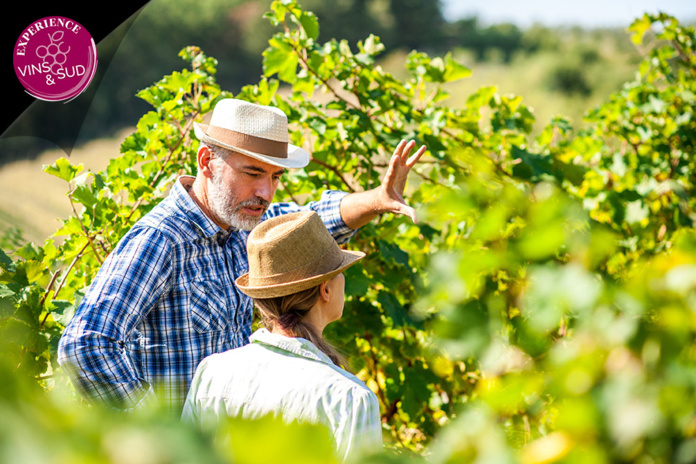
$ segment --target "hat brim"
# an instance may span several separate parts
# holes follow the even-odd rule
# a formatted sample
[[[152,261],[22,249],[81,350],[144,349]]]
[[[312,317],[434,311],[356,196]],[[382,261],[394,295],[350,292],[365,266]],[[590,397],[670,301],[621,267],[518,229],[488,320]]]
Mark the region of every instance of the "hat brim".
[[[198,123],[194,123],[194,132],[199,141],[207,144],[211,144],[223,147],[275,166],[286,168],[301,168],[307,166],[309,163],[310,156],[305,150],[295,145],[288,143],[288,149],[287,158],[280,158],[260,153],[254,152],[230,145],[207,135],[204,129],[208,125],[202,125]]]
[[[328,273],[323,274],[300,280],[267,286],[255,287],[249,285],[249,272],[236,279],[235,283],[240,290],[248,296],[258,299],[279,297],[292,294],[315,287],[323,282],[331,279],[339,274],[360,260],[365,257],[365,253],[359,251],[345,250],[341,250],[343,256],[343,260],[338,268]]]

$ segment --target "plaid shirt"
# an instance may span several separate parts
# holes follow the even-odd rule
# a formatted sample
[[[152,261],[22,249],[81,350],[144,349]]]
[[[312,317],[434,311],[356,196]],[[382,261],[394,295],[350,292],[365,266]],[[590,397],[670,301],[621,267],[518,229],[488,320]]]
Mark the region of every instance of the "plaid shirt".
[[[382,443],[379,404],[376,395],[359,379],[336,365],[312,343],[302,338],[290,338],[260,328],[250,337],[251,343],[244,347],[208,357],[202,361],[195,373],[182,415],[184,421],[205,427],[227,417],[254,419],[268,415],[280,416],[287,423],[297,421],[324,424],[331,431],[339,459],[357,461],[360,453],[380,451]]]
[[[204,357],[247,344],[252,324],[252,300],[237,289],[234,280],[248,271],[246,244],[248,231],[223,231],[199,209],[182,184],[180,178],[164,200],[132,227],[105,261],[65,330],[58,346],[58,361],[71,378],[78,391],[89,400],[96,400],[121,409],[133,408],[156,398],[165,402],[173,414],[179,415],[196,367]],[[326,190],[320,200],[301,207],[291,203],[272,203],[263,218],[309,209],[316,210],[337,242],[344,243],[355,233],[341,220],[339,203],[346,193]]]

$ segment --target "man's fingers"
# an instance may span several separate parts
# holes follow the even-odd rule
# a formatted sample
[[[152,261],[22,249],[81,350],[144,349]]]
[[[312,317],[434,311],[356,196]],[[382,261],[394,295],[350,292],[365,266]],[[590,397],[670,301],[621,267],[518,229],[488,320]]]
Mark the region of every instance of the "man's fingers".
[[[392,203],[392,207],[390,208],[390,212],[394,214],[402,215],[410,217],[413,222],[416,223],[418,222],[418,216],[415,209],[405,203],[402,198],[399,199],[402,201],[396,201]]]
[[[395,176],[396,166],[400,161],[400,156],[395,153],[390,160],[388,168],[384,178],[385,183],[388,187],[392,187],[394,185],[396,174]]]
[[[400,162],[402,166],[406,164],[409,155],[411,151],[415,146],[415,141],[409,141],[403,148],[402,152],[400,155]]]
[[[394,155],[401,157],[402,154],[406,145],[406,140],[401,140],[397,146],[394,152]]]
[[[418,223],[418,217],[416,212],[415,209],[407,205],[403,204],[399,209],[398,214],[409,216],[414,223]]]
[[[413,166],[420,158],[425,152],[426,150],[426,146],[424,145],[420,147],[420,148],[414,155],[410,157],[406,163],[406,164],[409,168]]]

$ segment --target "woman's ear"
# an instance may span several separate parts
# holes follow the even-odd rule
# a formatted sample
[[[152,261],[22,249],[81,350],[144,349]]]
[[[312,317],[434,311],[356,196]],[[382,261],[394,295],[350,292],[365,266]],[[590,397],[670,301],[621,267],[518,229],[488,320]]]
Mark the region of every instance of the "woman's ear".
[[[327,281],[320,283],[320,287],[319,291],[321,300],[325,302],[328,302],[330,298],[330,289]]]

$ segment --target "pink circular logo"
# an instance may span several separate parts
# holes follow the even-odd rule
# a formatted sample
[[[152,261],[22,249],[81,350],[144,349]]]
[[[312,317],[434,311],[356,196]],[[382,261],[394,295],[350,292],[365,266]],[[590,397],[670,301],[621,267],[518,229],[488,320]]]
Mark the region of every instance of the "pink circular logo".
[[[15,45],[13,62],[16,75],[28,93],[38,99],[49,101],[64,101],[72,99],[84,91],[92,81],[97,68],[97,50],[93,39],[86,29],[74,20],[58,16],[51,16],[35,21],[22,32]]]

